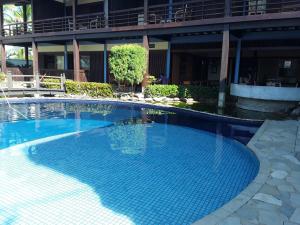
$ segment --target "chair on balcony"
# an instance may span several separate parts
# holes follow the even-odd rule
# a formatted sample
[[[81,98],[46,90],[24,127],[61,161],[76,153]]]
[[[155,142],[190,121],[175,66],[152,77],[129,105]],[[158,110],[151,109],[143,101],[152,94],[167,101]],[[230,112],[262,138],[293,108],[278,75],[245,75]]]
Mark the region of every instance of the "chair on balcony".
[[[91,20],[89,24],[89,28],[92,29],[102,28],[103,26],[101,17],[98,17],[97,15],[96,19]]]
[[[69,31],[73,31],[74,25],[73,20],[69,19],[68,20],[68,27]]]
[[[192,15],[192,10],[190,9],[189,8],[187,4],[185,4],[184,8],[180,9],[179,10],[175,12],[175,17],[174,15],[175,22],[180,22],[185,21],[190,19]]]

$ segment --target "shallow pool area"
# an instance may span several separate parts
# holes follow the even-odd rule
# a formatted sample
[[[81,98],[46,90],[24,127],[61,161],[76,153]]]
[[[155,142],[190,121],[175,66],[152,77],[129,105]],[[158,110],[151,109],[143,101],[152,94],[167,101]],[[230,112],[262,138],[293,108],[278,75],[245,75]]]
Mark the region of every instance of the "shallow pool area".
[[[232,199],[248,186],[258,173],[259,163],[256,157],[244,144],[248,142],[259,126],[257,123],[220,119],[173,110],[134,104],[120,104],[108,102],[60,101],[33,101],[12,105],[27,116],[27,120],[8,110],[4,104],[0,107],[0,224],[131,224],[180,225],[191,224],[219,208]]]

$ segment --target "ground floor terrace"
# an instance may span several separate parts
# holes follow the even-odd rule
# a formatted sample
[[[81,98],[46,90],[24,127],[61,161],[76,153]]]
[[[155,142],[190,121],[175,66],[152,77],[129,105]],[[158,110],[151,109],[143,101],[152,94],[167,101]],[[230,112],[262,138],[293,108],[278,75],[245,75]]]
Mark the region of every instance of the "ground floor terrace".
[[[149,36],[126,38],[116,38],[104,40],[88,38],[84,39],[63,40],[16,43],[11,44],[25,47],[25,53],[32,51],[33,55],[32,63],[26,55],[27,62],[22,66],[7,65],[5,48],[9,43],[1,45],[2,57],[2,70],[12,74],[31,74],[38,73],[52,76],[64,73],[68,79],[79,81],[100,82],[117,84],[109,68],[109,57],[112,46],[129,43],[140,44],[148,50],[149,61],[146,75],[156,76],[156,84],[173,84],[207,86],[220,86],[220,93],[224,93],[227,86],[232,86],[230,94],[239,97],[239,106],[249,109],[255,109],[257,102],[267,100],[275,103],[275,108],[283,102],[294,104],[300,101],[300,49],[298,41],[300,34],[298,27],[284,27],[273,29],[257,29],[248,31],[231,32],[225,27],[223,31],[202,32],[183,34],[175,34],[171,36]]]

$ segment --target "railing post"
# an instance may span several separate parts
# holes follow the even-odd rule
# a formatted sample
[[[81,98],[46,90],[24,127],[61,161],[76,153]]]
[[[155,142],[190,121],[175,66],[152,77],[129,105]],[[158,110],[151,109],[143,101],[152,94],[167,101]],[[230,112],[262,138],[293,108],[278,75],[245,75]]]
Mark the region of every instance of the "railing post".
[[[2,42],[0,46],[1,56],[1,66],[2,72],[6,73],[7,71],[6,56],[6,51],[5,46]]]
[[[40,89],[40,78],[39,73],[37,73],[33,76],[35,77],[36,88],[37,90]]]
[[[12,74],[9,70],[7,73],[7,85],[8,89],[12,89],[13,87],[13,81]]]
[[[61,76],[61,90],[64,91],[65,91],[65,81],[66,81],[65,77],[65,73],[62,73]]]

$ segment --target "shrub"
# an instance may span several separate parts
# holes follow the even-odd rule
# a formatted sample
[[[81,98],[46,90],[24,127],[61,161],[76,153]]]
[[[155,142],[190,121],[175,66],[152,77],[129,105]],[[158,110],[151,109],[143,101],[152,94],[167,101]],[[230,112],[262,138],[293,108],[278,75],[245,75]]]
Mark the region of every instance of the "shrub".
[[[5,73],[1,72],[0,73],[0,82],[3,82],[4,81],[6,77]]]
[[[50,89],[59,89],[61,88],[60,83],[60,79],[50,78],[45,78],[47,79],[43,79],[41,85],[41,87],[44,87]],[[55,84],[56,83],[58,84]]]
[[[113,97],[113,90],[111,85],[109,84],[102,83],[84,82],[78,82],[70,80],[67,80],[65,84],[66,86],[66,91],[68,94],[81,95],[85,94],[91,97]],[[47,84],[46,82],[53,83],[60,83],[59,79],[45,79],[44,82],[43,86],[47,88],[54,89],[60,88],[60,84]]]
[[[179,86],[175,85],[150,85],[145,88],[145,96],[148,97],[178,97],[179,93]]]
[[[180,85],[150,85],[146,87],[145,91],[145,95],[148,97],[171,97],[188,98],[192,98],[197,100],[204,99],[216,99],[218,96],[218,87],[205,87],[189,85],[188,86]]]
[[[143,80],[144,75],[146,71],[146,65],[147,67],[146,58],[146,52],[145,48],[135,44],[125,44],[127,45],[114,46],[111,50],[109,61],[110,71],[114,76],[118,83],[130,84],[132,86],[136,84],[140,84]]]

